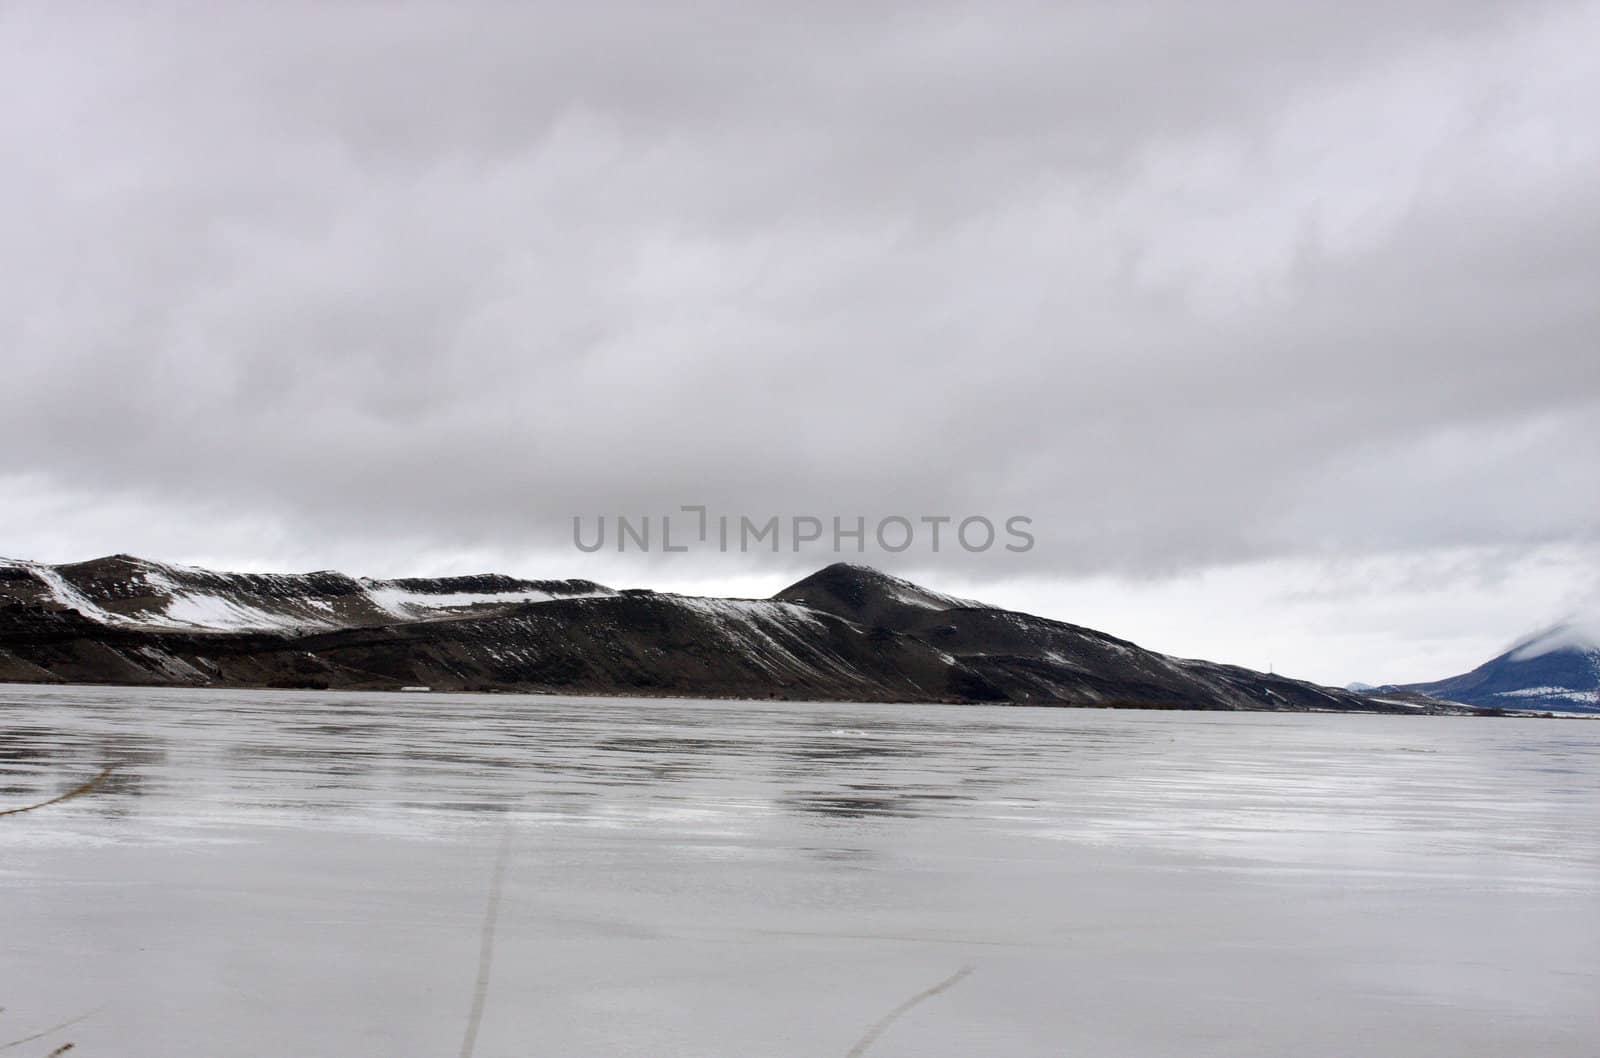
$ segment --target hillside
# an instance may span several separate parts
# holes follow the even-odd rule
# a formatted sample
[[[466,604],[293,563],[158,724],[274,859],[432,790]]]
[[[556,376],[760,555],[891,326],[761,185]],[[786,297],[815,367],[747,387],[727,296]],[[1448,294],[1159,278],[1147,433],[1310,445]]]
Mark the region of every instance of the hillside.
[[[1540,631],[1469,672],[1438,681],[1406,685],[1398,689],[1486,708],[1529,709],[1600,713],[1600,631],[1595,622],[1573,619]]]
[[[473,690],[880,701],[937,701],[1223,709],[1418,712],[1419,707],[1226,665],[1168,657],[1098,631],[940,594],[867,567],[834,564],[765,599],[712,599],[642,591],[619,592],[588,581],[530,581],[496,575],[379,581],[326,572],[298,575],[231,574],[119,556],[57,567],[9,560],[0,564],[0,680],[190,685]]]

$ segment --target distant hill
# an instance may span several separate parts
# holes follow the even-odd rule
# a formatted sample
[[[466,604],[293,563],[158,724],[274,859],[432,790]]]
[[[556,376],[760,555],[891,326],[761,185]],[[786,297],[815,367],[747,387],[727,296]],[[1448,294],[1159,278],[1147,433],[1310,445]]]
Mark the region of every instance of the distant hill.
[[[1528,637],[1505,652],[1469,672],[1435,682],[1411,684],[1395,688],[1480,707],[1600,713],[1600,622],[1573,618]]]
[[[713,599],[634,590],[621,592],[584,580],[524,580],[492,574],[434,579],[368,580],[334,572],[288,575],[222,573],[120,555],[66,566],[0,559],[0,680],[176,685],[523,691],[527,692],[878,701],[930,701],[1282,711],[1463,712],[1425,698],[1387,700],[1227,665],[1168,657],[1094,630],[944,595],[862,565],[832,565],[765,599]]]

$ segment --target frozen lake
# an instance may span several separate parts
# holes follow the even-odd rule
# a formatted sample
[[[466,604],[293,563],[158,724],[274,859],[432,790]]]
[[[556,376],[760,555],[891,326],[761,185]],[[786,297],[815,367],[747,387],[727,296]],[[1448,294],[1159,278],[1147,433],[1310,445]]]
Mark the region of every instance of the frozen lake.
[[[12,1052],[40,1057],[70,1040],[73,1058],[389,1057],[459,1055],[474,996],[486,910],[502,846],[505,868],[475,1055],[564,1058],[844,1058],[891,1010],[968,966],[970,974],[887,1025],[865,1053],[878,1058],[1227,1056],[1584,1056],[1600,1052],[1600,722],[1037,710],[995,708],[0,686],[0,811],[54,796],[117,764],[107,782],[87,795],[0,821],[0,1045],[82,1018]]]

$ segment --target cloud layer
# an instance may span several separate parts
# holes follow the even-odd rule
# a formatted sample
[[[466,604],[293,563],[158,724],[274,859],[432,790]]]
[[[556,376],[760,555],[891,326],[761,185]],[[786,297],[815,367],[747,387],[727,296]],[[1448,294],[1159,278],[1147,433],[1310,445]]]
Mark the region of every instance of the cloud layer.
[[[119,7],[8,4],[0,19],[0,130],[21,149],[1,172],[0,477],[15,500],[0,526],[0,552],[61,559],[121,548],[259,564],[380,562],[390,575],[466,557],[573,569],[572,516],[668,513],[689,502],[738,515],[1029,514],[1039,545],[1028,554],[908,554],[890,562],[967,580],[1175,580],[1225,566],[1467,554],[1573,554],[1575,577],[1599,550],[1600,125],[1594,123],[1600,4],[770,4],[684,4],[222,5],[157,14]],[[816,564],[820,555],[660,559],[678,579],[777,576]]]

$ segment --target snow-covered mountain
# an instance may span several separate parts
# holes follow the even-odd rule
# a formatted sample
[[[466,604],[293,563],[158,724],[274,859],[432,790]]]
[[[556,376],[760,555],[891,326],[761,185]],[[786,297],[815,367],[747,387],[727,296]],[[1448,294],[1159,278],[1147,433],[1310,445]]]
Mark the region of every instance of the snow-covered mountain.
[[[1455,707],[1371,697],[1236,667],[1169,657],[1094,630],[944,595],[864,566],[830,565],[767,599],[712,599],[633,590],[619,592],[588,581],[527,581],[497,575],[379,582],[328,572],[299,575],[232,574],[117,556],[59,567],[20,561],[0,562],[0,680],[239,686],[386,688],[420,685],[438,689],[876,701],[972,701],[1035,704],[1279,710],[1450,711]]]
[[[1600,712],[1600,621],[1592,617],[1574,617],[1523,639],[1502,654],[1467,673],[1439,681],[1407,685],[1402,689],[1483,708],[1550,710],[1573,712]]]

